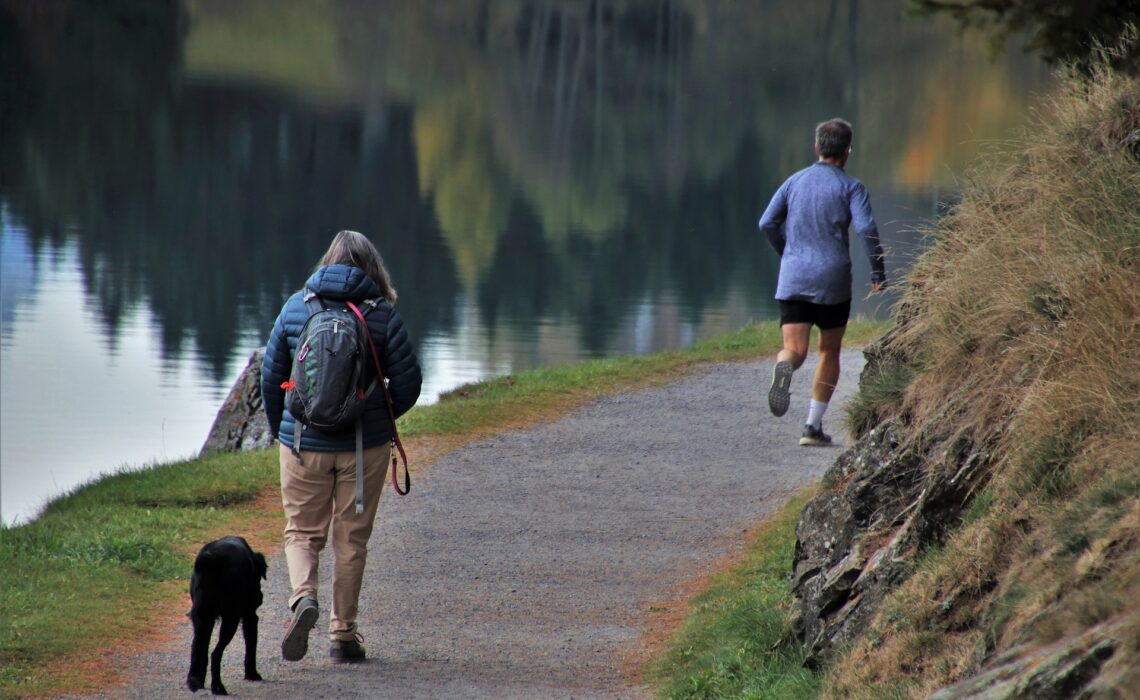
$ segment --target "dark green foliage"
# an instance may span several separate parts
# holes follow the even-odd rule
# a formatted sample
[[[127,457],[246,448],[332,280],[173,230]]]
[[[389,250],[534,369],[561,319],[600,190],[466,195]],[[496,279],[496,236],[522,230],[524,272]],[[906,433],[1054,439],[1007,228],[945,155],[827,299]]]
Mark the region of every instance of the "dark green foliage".
[[[1030,592],[1028,588],[1020,584],[1015,584],[997,597],[987,610],[984,622],[984,633],[982,637],[980,653],[983,657],[989,654],[995,647],[1007,624],[1013,617],[1020,603],[1026,599]]]
[[[1117,46],[1127,37],[1129,24],[1140,26],[1140,4],[1132,0],[911,0],[912,7],[923,13],[943,13],[954,17],[962,26],[989,31],[995,50],[1000,49],[1011,36],[1024,34],[1028,36],[1025,49],[1039,54],[1052,63],[1072,63],[1087,71],[1096,63],[1097,46]],[[1112,63],[1116,68],[1133,74],[1140,68],[1140,42],[1133,34],[1129,47]]]

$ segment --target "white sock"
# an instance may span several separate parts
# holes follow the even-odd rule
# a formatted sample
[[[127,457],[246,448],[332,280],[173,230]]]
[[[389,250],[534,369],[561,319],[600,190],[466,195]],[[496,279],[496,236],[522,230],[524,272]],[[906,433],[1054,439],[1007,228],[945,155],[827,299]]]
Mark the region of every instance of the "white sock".
[[[828,402],[822,402],[812,399],[810,402],[808,415],[806,424],[811,426],[817,430],[822,429],[822,418],[828,406]]]

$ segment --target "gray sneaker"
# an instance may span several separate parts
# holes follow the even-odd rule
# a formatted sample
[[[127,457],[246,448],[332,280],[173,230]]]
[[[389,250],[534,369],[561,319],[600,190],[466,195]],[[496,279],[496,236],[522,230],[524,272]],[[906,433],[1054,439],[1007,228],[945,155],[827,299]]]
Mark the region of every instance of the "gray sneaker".
[[[772,414],[778,417],[783,416],[788,410],[790,403],[790,385],[794,369],[791,362],[785,361],[779,361],[774,365],[772,383],[768,395],[768,402]]]
[[[799,441],[799,445],[804,446],[827,446],[832,444],[832,440],[831,436],[827,435],[820,429],[815,428],[810,425],[805,425],[802,435]]]
[[[362,635],[356,634],[354,639],[345,640],[339,639],[333,639],[330,644],[330,650],[329,652],[331,660],[336,663],[354,663],[364,661],[366,657],[365,651],[362,645]]]
[[[317,601],[311,598],[305,597],[298,601],[293,610],[293,615],[281,644],[282,658],[287,661],[299,661],[306,655],[308,648],[308,637],[317,620],[319,613]]]

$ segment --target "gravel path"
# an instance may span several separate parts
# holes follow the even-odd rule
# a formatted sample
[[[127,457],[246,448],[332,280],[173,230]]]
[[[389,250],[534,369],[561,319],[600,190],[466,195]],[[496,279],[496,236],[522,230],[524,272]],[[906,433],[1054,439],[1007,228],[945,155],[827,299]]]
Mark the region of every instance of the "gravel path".
[[[283,663],[278,655],[289,585],[281,556],[273,556],[260,615],[259,669],[266,682],[242,681],[240,632],[225,654],[223,677],[232,696],[267,698],[520,698],[647,697],[651,691],[637,684],[623,660],[637,655],[651,607],[741,548],[743,531],[780,505],[789,493],[816,480],[839,452],[839,448],[798,448],[815,354],[793,380],[793,406],[786,417],[773,419],[765,403],[772,361],[710,365],[672,385],[604,399],[552,423],[486,440],[445,456],[419,475],[410,496],[400,499],[385,490],[371,549],[361,604],[361,627],[370,659],[360,665],[331,665],[324,633],[311,636],[309,655],[299,663]],[[123,662],[131,683],[106,694],[116,698],[184,698],[190,631],[186,622],[165,648]],[[826,421],[841,446],[841,404],[851,393],[864,359],[858,350],[845,351],[841,384]],[[322,559],[322,586],[328,586],[331,551]],[[323,609],[316,632],[323,632],[328,618]]]

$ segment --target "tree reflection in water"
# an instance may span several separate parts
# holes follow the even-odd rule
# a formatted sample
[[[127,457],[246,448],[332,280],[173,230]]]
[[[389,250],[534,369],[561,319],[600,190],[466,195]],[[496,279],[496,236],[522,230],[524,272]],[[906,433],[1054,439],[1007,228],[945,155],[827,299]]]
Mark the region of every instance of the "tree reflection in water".
[[[126,310],[144,302],[153,308],[168,359],[175,362],[191,336],[221,382],[243,333],[269,327],[284,295],[302,279],[335,230],[347,227],[369,232],[385,256],[402,291],[400,305],[418,337],[453,331],[457,296],[473,299],[490,328],[532,326],[544,318],[571,319],[585,354],[605,353],[614,330],[644,299],[676,298],[689,321],[736,293],[753,309],[769,308],[775,262],[754,231],[757,215],[781,178],[810,161],[810,129],[817,120],[841,113],[856,122],[859,151],[853,170],[891,207],[932,214],[931,187],[949,185],[979,138],[1015,123],[1042,71],[1024,59],[1009,56],[992,65],[948,26],[906,18],[897,3],[842,0],[805,5],[791,0],[581,0],[324,2],[120,1],[105,6],[81,0],[0,1],[5,91],[0,113],[0,195],[39,248],[77,239],[84,277],[113,345]]]

